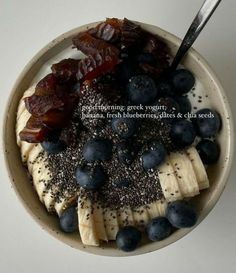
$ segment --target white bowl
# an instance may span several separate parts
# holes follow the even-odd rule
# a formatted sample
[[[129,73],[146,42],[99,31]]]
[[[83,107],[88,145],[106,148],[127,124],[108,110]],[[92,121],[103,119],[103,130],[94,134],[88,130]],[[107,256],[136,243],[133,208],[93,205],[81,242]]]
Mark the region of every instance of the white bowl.
[[[127,253],[122,252],[116,248],[115,243],[106,243],[99,247],[84,246],[81,241],[78,233],[69,235],[64,233],[59,229],[57,217],[49,214],[39,200],[33,188],[29,182],[27,172],[21,161],[20,152],[16,143],[15,130],[17,106],[20,99],[23,93],[31,84],[38,72],[47,61],[71,45],[71,40],[78,32],[83,31],[97,24],[93,23],[71,30],[55,39],[47,45],[37,54],[32,59],[23,70],[16,82],[11,93],[6,110],[4,128],[3,133],[5,157],[10,179],[15,190],[20,200],[33,218],[37,221],[40,226],[61,241],[72,247],[88,252],[99,255],[114,256],[125,256],[142,254],[157,250],[178,240],[190,232],[193,229],[181,229],[175,232],[168,238],[159,242],[146,242],[133,252]],[[194,73],[196,77],[207,91],[212,107],[216,109],[221,115],[223,124],[222,129],[218,136],[218,141],[221,147],[221,155],[218,163],[212,166],[207,169],[211,184],[211,187],[203,192],[192,200],[199,212],[199,217],[198,224],[203,220],[215,205],[223,191],[227,181],[232,164],[234,135],[232,117],[228,102],[224,91],[220,83],[212,70],[203,58],[195,50],[191,49],[184,60],[183,64]],[[137,22],[144,28],[151,32],[159,35],[169,46],[173,56],[180,44],[181,40],[169,33],[155,26]]]

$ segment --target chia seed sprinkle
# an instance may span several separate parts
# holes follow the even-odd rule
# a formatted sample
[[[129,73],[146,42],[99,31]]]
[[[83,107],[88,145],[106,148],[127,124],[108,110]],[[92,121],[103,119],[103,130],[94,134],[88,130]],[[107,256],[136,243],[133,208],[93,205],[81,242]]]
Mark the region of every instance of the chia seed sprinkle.
[[[87,93],[83,95],[74,112],[70,125],[62,131],[61,137],[67,141],[68,145],[67,149],[57,154],[47,154],[48,164],[48,169],[52,176],[46,191],[50,190],[55,197],[58,203],[64,198],[69,198],[77,194],[83,197],[90,198],[93,203],[99,203],[103,207],[109,207],[113,209],[117,209],[129,206],[133,208],[148,204],[161,199],[163,195],[159,181],[158,174],[156,170],[145,171],[142,166],[140,160],[141,155],[147,147],[147,143],[153,140],[161,141],[165,146],[168,151],[172,151],[174,148],[169,136],[170,126],[158,119],[141,119],[138,133],[131,139],[138,147],[135,159],[130,165],[125,165],[118,160],[118,154],[116,150],[116,146],[121,140],[117,134],[111,129],[111,121],[107,119],[98,120],[94,119],[85,119],[81,121],[81,109],[83,105],[111,104],[111,102],[98,93],[93,90],[87,90]],[[93,166],[97,164],[101,164],[107,175],[107,180],[103,187],[96,192],[80,189],[75,177],[75,169],[86,164]],[[87,163],[83,157],[82,150],[87,141],[94,138],[112,139],[113,145],[113,155],[111,159],[112,160],[94,163]],[[127,178],[130,182],[129,187],[117,187],[116,182]],[[83,201],[78,205],[83,206]]]

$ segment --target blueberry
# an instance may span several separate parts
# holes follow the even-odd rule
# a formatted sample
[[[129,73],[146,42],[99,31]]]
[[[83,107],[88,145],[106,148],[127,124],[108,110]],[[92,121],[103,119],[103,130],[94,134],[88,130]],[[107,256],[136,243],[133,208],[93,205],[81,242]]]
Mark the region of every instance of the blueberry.
[[[171,76],[171,81],[175,92],[180,95],[184,94],[190,91],[194,85],[195,83],[195,79],[192,73],[189,71],[185,69],[178,69],[180,70],[176,70]]]
[[[174,99],[178,104],[179,106],[179,112],[184,115],[184,114],[191,113],[191,111],[192,107],[190,102],[188,98],[185,96],[175,96]]]
[[[170,235],[172,230],[172,226],[168,220],[164,217],[159,217],[152,219],[148,224],[146,229],[148,236],[148,238],[152,241],[158,241],[162,240],[166,238]]]
[[[80,167],[82,166],[77,167],[75,175],[76,175],[76,179],[79,186],[88,190],[96,190],[103,186],[105,182],[106,178],[106,175],[102,167],[103,166],[97,165],[95,166],[86,166]]]
[[[73,92],[76,94],[80,94],[81,89],[81,85],[80,82],[78,82],[73,86],[72,91]]]
[[[194,124],[198,135],[204,138],[208,138],[214,136],[220,130],[221,126],[221,120],[220,116],[216,111],[206,108],[205,108],[196,112],[196,118],[194,118],[192,119],[193,123]]]
[[[159,97],[172,97],[174,93],[173,92],[173,88],[171,84],[167,81],[164,80],[157,83],[157,92]]]
[[[190,121],[186,120],[179,120],[177,121],[176,121],[172,124],[170,132],[170,136],[174,144],[179,148],[183,148],[190,145],[194,142],[196,135],[196,133],[193,125]]]
[[[127,84],[130,78],[134,76],[135,75],[136,67],[134,63],[133,63],[129,60],[124,60],[120,65],[119,63],[118,69],[118,73],[117,73],[119,81],[123,83],[123,84]]]
[[[128,143],[124,141],[117,144],[117,150],[118,158],[120,162],[125,164],[128,165],[132,164],[133,161],[135,156],[134,148],[131,143]]]
[[[67,209],[62,213],[62,214],[59,219],[60,227],[64,232],[71,233],[77,230],[78,228],[78,219],[77,212],[75,207],[71,207]]]
[[[118,180],[114,182],[114,186],[118,188],[128,188],[130,185],[130,180],[126,178],[123,179],[119,180]]]
[[[126,226],[119,230],[116,237],[116,243],[118,248],[126,252],[128,252],[132,251],[136,249],[141,240],[141,233],[139,230],[132,226]]]
[[[112,127],[113,131],[117,133],[121,138],[128,138],[132,136],[135,132],[136,131],[138,126],[137,125],[137,120],[132,118],[126,118],[120,117],[122,118],[113,118],[111,124],[112,122]]]
[[[178,104],[173,98],[169,97],[163,97],[159,98],[156,104],[159,108],[157,111],[162,120],[168,123],[170,123],[177,118],[178,113],[180,108]],[[167,115],[169,116],[166,116]]]
[[[146,75],[139,75],[131,78],[127,86],[127,90],[128,96],[131,102],[131,103],[138,104],[148,104],[152,102],[156,97],[157,95],[157,89],[155,83],[153,79]]]
[[[217,162],[219,158],[220,154],[220,148],[218,144],[217,143],[210,140],[201,140],[196,147],[201,158],[204,164],[213,164]]]
[[[54,141],[46,140],[41,143],[41,145],[45,151],[51,154],[56,154],[61,152],[65,150],[67,146],[65,142],[65,141],[59,139]]]
[[[165,148],[163,144],[156,142],[154,142],[150,144],[149,149],[142,154],[141,159],[143,167],[146,170],[154,169],[160,165],[164,160],[166,156],[166,152]]]
[[[111,140],[107,139],[91,139],[84,145],[83,150],[83,155],[86,161],[90,162],[99,161],[99,160],[104,161],[111,159],[112,155],[112,149],[113,145]]]
[[[177,228],[189,228],[195,225],[197,221],[197,213],[193,206],[186,202],[187,201],[182,201],[178,200],[178,201],[173,202],[168,205],[166,215],[167,218],[172,225]]]
[[[153,65],[156,63],[156,60],[153,54],[151,53],[145,52],[147,53],[142,53],[137,56],[136,56],[135,60],[136,59],[138,63],[145,63]]]

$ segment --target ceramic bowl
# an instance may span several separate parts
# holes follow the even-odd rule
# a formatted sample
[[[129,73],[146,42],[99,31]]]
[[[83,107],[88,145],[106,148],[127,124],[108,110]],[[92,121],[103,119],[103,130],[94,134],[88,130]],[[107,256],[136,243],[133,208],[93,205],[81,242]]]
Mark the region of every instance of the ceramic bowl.
[[[71,46],[71,39],[77,33],[95,25],[96,23],[82,26],[72,30],[60,36],[52,41],[33,57],[23,70],[16,82],[11,92],[8,104],[6,108],[5,120],[3,132],[5,157],[11,183],[21,202],[30,214],[38,223],[41,227],[59,240],[70,246],[81,250],[99,255],[114,256],[125,256],[142,254],[157,250],[178,240],[190,232],[193,229],[182,229],[175,232],[168,238],[159,242],[147,242],[141,246],[134,252],[126,253],[118,251],[114,243],[103,244],[101,247],[93,247],[83,246],[78,233],[69,235],[64,233],[59,229],[57,217],[49,214],[39,200],[33,188],[29,182],[29,178],[26,170],[21,161],[20,152],[16,143],[15,130],[17,106],[20,99],[23,93],[32,83],[37,77],[38,71],[42,69],[49,60]],[[234,138],[232,117],[228,102],[224,91],[219,81],[212,70],[199,53],[191,49],[184,60],[183,65],[192,71],[205,89],[213,107],[219,112],[222,118],[222,129],[218,137],[218,141],[221,147],[221,155],[218,163],[208,168],[207,170],[211,184],[211,186],[208,190],[202,191],[200,195],[193,199],[193,202],[197,208],[199,213],[198,225],[204,219],[214,206],[222,193],[227,181],[232,163]],[[155,26],[141,23],[139,23],[144,29],[157,34],[168,44],[171,50],[173,56],[180,44],[181,40],[173,35]]]

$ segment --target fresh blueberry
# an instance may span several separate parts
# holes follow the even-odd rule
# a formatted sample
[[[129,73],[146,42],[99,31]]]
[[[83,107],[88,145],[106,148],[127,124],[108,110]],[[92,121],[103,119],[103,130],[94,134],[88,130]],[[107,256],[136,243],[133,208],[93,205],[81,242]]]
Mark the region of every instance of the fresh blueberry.
[[[147,230],[148,238],[152,241],[158,241],[162,240],[166,238],[170,235],[172,230],[172,226],[168,220],[164,217],[159,217],[152,219],[148,224],[146,230]]]
[[[135,156],[134,148],[131,143],[127,143],[126,141],[123,141],[117,144],[117,150],[118,158],[120,162],[125,164],[128,165],[132,164],[133,161]]]
[[[80,94],[81,88],[81,84],[82,83],[78,82],[73,86],[72,91],[73,92],[76,94]]]
[[[172,123],[177,117],[180,108],[178,104],[173,98],[169,97],[162,97],[160,98],[159,98],[156,104],[158,107],[158,111],[157,109],[158,114],[162,120],[168,123]]]
[[[191,113],[191,111],[192,107],[190,102],[188,98],[185,96],[175,96],[174,99],[178,104],[179,106],[179,112],[184,115],[184,114]]]
[[[51,154],[55,154],[59,153],[63,151],[67,148],[67,146],[65,142],[65,141],[59,139],[54,141],[46,140],[41,143],[41,145],[45,151]]]
[[[194,124],[198,135],[204,138],[208,138],[216,135],[216,133],[220,130],[221,126],[221,120],[220,116],[216,111],[206,108],[205,108],[196,112],[196,118],[194,118],[192,119],[193,123]]]
[[[129,60],[125,60],[120,64],[118,66],[118,73],[117,73],[119,81],[124,84],[127,84],[130,78],[134,76],[135,75],[136,67],[134,63]]]
[[[138,104],[148,104],[152,102],[156,97],[157,95],[157,89],[155,83],[153,79],[146,75],[139,75],[131,78],[127,86],[127,90],[128,96],[131,102],[131,103]]]
[[[197,221],[197,213],[193,206],[186,202],[186,201],[179,200],[174,202],[173,202],[168,205],[166,215],[167,218],[172,225],[177,228],[189,228],[195,225]]]
[[[119,230],[116,237],[116,243],[118,248],[126,252],[134,251],[137,247],[141,240],[141,233],[139,230],[132,226],[126,226]]]
[[[142,53],[138,55],[135,59],[136,59],[138,63],[145,63],[153,65],[156,63],[156,60],[153,54],[151,53],[145,52],[147,53]]]
[[[90,162],[99,161],[105,161],[111,159],[112,155],[112,149],[113,145],[111,140],[107,139],[91,139],[84,145],[83,150],[83,155],[86,161]]]
[[[138,126],[137,125],[137,120],[133,118],[126,118],[120,117],[122,118],[113,118],[111,122],[113,131],[117,133],[121,138],[128,138],[132,136],[136,131]]]
[[[128,188],[130,185],[130,180],[125,178],[124,179],[118,180],[114,182],[114,186],[118,188]]]
[[[78,219],[77,212],[75,207],[71,207],[67,209],[62,213],[62,214],[59,219],[60,227],[64,232],[71,233],[77,230],[78,228]]]
[[[76,179],[79,186],[88,190],[96,190],[103,186],[105,182],[106,179],[106,175],[102,167],[103,166],[97,165],[95,166],[89,166],[77,167],[75,175],[76,175]]]
[[[196,133],[193,125],[190,121],[186,120],[179,120],[177,121],[176,121],[172,124],[170,132],[170,136],[174,144],[179,148],[183,148],[190,145],[194,142],[196,135]]]
[[[180,70],[176,70],[171,76],[171,81],[175,92],[180,95],[184,94],[190,91],[194,85],[195,83],[195,79],[192,73],[189,71],[185,69],[178,69]]]
[[[164,160],[166,156],[166,151],[164,145],[158,142],[154,142],[150,144],[149,149],[142,154],[141,159],[142,165],[145,170],[148,170],[157,168]]]
[[[164,80],[157,83],[157,92],[159,97],[172,97],[173,95],[174,94],[172,85],[168,82],[168,81]]]
[[[218,144],[217,143],[210,140],[201,140],[196,147],[201,158],[204,164],[213,164],[217,162],[219,158],[220,154],[220,148]]]

